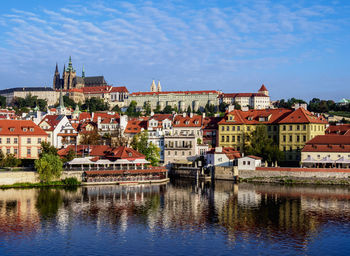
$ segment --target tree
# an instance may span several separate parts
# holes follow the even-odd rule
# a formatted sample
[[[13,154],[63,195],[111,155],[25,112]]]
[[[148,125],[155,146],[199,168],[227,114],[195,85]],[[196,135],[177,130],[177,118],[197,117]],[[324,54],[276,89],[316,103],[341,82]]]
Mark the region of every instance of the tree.
[[[148,143],[148,132],[145,130],[134,136],[132,141],[131,144],[132,148],[145,155],[146,160],[150,161],[153,166],[159,165],[158,164],[160,160],[160,156],[159,154],[160,150],[157,146],[152,143]]]
[[[188,116],[192,113],[191,106],[188,106],[187,111],[186,111]]]
[[[127,108],[126,112],[125,112],[127,116],[134,117],[138,117],[142,114],[138,111],[137,110],[137,102],[135,101],[131,101],[128,108]]]
[[[73,160],[76,156],[76,152],[74,150],[70,149],[64,159],[64,162],[68,162]]]
[[[126,146],[128,142],[128,139],[125,135],[124,137],[121,129],[119,126],[119,128],[115,130],[110,134],[111,142],[111,146],[114,147],[122,146]]]
[[[102,137],[98,134],[97,130],[92,130],[94,131],[86,131],[86,132],[82,134],[82,136],[80,140],[80,143],[84,145],[98,145],[101,138]]]
[[[158,103],[155,110],[154,108],[154,113],[158,114],[161,113],[161,108],[159,104]]]
[[[115,105],[112,109],[112,111],[114,111],[118,113],[121,113],[122,112],[119,106],[117,105]]]
[[[235,102],[234,105],[234,109],[239,110],[241,110],[241,105],[239,103]]]
[[[7,154],[5,158],[2,159],[1,165],[4,167],[16,167],[20,165],[21,164],[21,160],[15,157],[15,155],[11,154]]]
[[[225,103],[226,102],[221,102],[219,105],[219,111],[221,112],[225,112],[227,107],[228,107],[229,104]]]
[[[85,102],[81,107],[82,107],[82,110],[89,110],[90,112],[103,111],[109,110],[109,104],[102,99],[96,98],[97,97],[93,97],[89,99],[84,100],[86,101]]]
[[[52,145],[48,142],[44,142],[44,140],[41,144],[41,154],[40,152],[39,157],[41,157],[45,154],[59,155],[57,153],[57,149]]]
[[[150,116],[151,112],[152,112],[150,103],[149,102],[145,102],[144,105],[145,116]]]
[[[6,97],[0,95],[0,107],[2,108],[6,108]]]
[[[172,114],[172,113],[174,109],[173,110],[172,106],[168,105],[166,106],[165,107],[162,112],[165,114]]]
[[[244,153],[248,155],[253,155],[257,156],[262,157],[264,161],[273,162],[282,160],[283,156],[283,152],[281,152],[276,144],[275,145],[272,139],[268,138],[267,127],[264,125],[258,125],[254,131],[246,135],[246,137],[244,149]]]
[[[58,155],[48,154],[43,154],[39,159],[35,160],[35,168],[39,174],[39,178],[41,182],[50,182],[51,180],[55,178],[59,178],[61,175],[63,167],[63,164],[61,160]]]

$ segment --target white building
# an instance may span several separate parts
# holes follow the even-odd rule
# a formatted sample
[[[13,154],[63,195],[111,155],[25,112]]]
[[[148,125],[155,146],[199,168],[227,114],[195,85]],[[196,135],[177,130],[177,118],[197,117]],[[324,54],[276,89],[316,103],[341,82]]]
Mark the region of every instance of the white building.
[[[237,159],[241,157],[240,151],[236,151],[233,147],[217,147],[207,152],[206,157],[208,167],[209,166],[232,166],[237,165]]]
[[[262,162],[262,158],[255,156],[247,156],[238,159],[238,170],[255,170],[257,166],[258,167],[261,167]]]

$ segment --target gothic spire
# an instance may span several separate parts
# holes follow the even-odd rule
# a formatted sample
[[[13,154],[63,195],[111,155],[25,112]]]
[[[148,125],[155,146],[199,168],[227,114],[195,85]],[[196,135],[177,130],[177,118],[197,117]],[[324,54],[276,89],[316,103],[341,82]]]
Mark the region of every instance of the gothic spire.
[[[83,64],[82,73],[82,78],[85,78],[85,71],[84,66]]]
[[[150,90],[152,92],[156,92],[157,91],[156,88],[155,82],[153,79]]]
[[[72,63],[71,59],[71,55],[69,58],[68,69],[68,71],[73,71]]]
[[[160,81],[158,81],[157,90],[157,92],[161,92],[162,90],[161,86]]]
[[[59,73],[58,69],[58,65],[56,61],[56,65],[55,72],[56,74]]]

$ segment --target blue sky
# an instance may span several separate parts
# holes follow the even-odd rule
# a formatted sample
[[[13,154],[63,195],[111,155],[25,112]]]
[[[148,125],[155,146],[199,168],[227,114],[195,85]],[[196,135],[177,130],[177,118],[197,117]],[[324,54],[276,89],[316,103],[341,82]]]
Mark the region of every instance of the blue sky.
[[[130,92],[149,90],[152,79],[160,80],[164,90],[202,90],[219,89],[225,92],[256,92],[263,82],[269,90],[273,99],[296,97],[307,99],[314,97],[337,100],[350,97],[350,1],[314,1],[310,0],[278,1],[258,0],[224,1],[79,1],[16,0],[18,1],[3,1],[0,11],[0,73],[1,77],[0,88],[6,88],[22,86],[52,86],[53,72],[57,61],[61,72],[71,55],[74,68],[80,73],[84,63],[86,76],[103,75],[109,84],[127,86]]]

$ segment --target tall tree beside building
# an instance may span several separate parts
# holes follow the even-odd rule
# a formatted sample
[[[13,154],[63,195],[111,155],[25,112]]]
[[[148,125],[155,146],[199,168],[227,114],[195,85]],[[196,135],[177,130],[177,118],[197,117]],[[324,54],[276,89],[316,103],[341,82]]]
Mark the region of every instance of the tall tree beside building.
[[[86,132],[82,134],[82,136],[80,140],[80,144],[87,145],[98,145],[100,141],[101,137],[96,130],[92,130],[94,131],[86,131]]]
[[[0,95],[0,107],[2,108],[6,108],[6,97]]]
[[[127,116],[132,117],[138,117],[142,114],[138,111],[137,110],[137,102],[135,101],[131,101],[125,113],[126,113]]]
[[[257,156],[262,157],[265,162],[273,163],[277,161],[281,161],[283,158],[283,152],[279,150],[278,145],[274,144],[272,139],[268,138],[267,127],[266,125],[258,125],[254,131],[249,134],[245,134],[245,140],[244,153],[247,155],[253,155]]]
[[[58,155],[50,154],[43,154],[39,159],[35,160],[35,168],[39,174],[39,178],[41,182],[49,182],[53,180],[55,178],[60,178],[63,168],[63,164],[61,160]]]
[[[132,148],[145,155],[146,159],[146,160],[150,161],[151,165],[156,166],[159,164],[160,158],[160,150],[157,146],[152,143],[148,144],[148,133],[147,131],[143,131],[138,134],[134,136],[132,141],[131,144]]]

